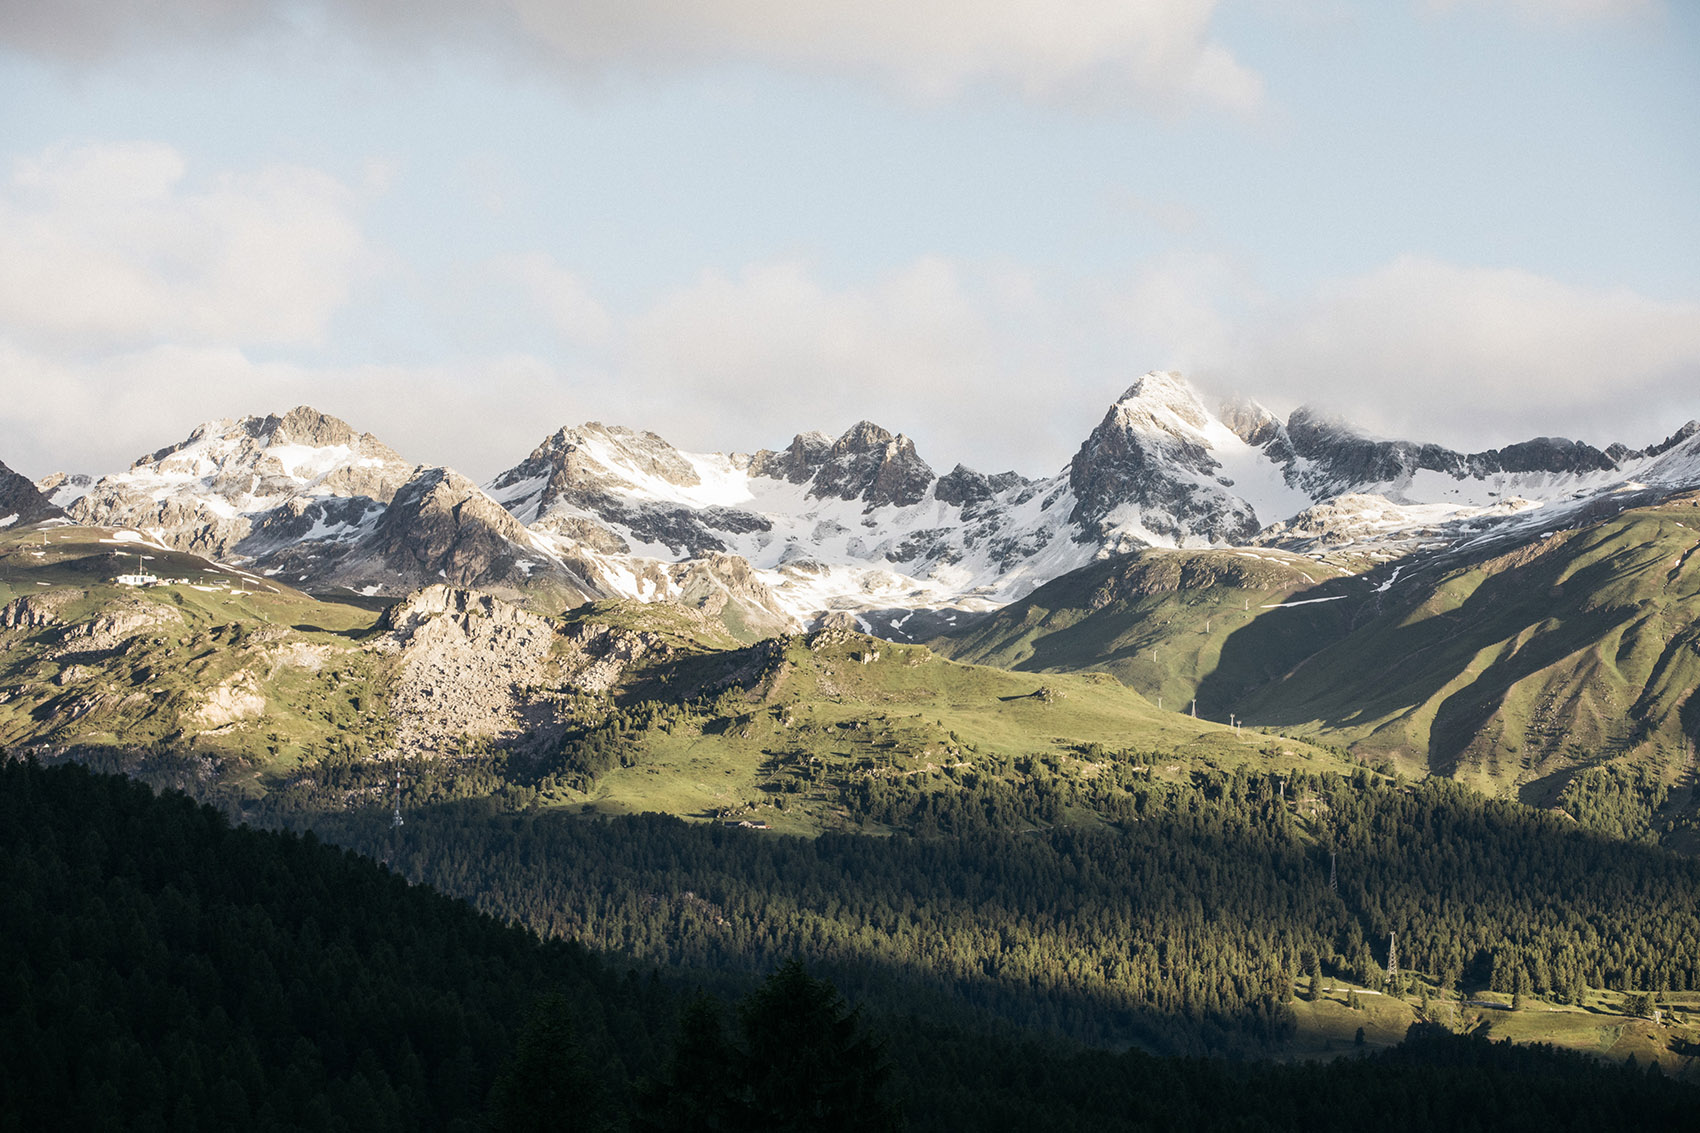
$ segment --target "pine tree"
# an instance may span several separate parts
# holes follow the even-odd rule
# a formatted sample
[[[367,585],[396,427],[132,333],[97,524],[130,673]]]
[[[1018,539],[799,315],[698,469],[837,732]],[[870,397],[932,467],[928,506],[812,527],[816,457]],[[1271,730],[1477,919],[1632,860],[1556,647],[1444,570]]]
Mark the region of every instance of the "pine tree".
[[[569,1006],[559,994],[550,993],[539,1002],[521,1030],[513,1059],[491,1088],[490,1107],[492,1128],[502,1131],[541,1131],[569,1128],[577,1130],[611,1131],[615,1125],[606,1091],[576,1035]]]
[[[896,1130],[902,1125],[887,1090],[891,1069],[882,1043],[867,1034],[857,1011],[849,1009],[832,983],[810,977],[800,960],[787,961],[758,989],[739,1004],[738,1015],[744,1049],[742,1063],[751,1123],[756,1127],[787,1131],[816,1130],[822,1133]]]

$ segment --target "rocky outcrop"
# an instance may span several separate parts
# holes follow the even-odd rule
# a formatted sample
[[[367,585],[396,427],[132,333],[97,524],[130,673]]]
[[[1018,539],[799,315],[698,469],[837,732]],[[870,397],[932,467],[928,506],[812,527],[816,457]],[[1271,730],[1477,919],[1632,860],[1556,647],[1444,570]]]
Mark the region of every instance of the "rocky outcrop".
[[[64,514],[62,510],[51,503],[29,479],[0,462],[0,529],[20,524],[31,524],[46,519],[59,517]]]
[[[1069,519],[1079,527],[1078,539],[1105,543],[1120,551],[1140,545],[1139,537],[1116,537],[1117,521],[1132,517],[1146,532],[1182,543],[1189,539],[1225,543],[1248,540],[1261,526],[1251,506],[1220,482],[1221,463],[1214,458],[1204,431],[1210,417],[1196,395],[1176,374],[1148,374],[1130,387],[1078,451],[1070,464],[1069,481],[1076,502]]]
[[[96,617],[73,625],[66,630],[59,645],[50,655],[59,658],[77,658],[101,656],[120,651],[134,638],[146,630],[168,625],[180,625],[184,619],[178,611],[168,606],[131,597],[119,597],[107,603]]]
[[[535,729],[534,741],[545,744],[560,728],[546,708],[540,711],[528,691],[550,685],[553,675],[549,661],[557,636],[554,624],[493,596],[457,587],[435,584],[389,607],[378,624],[385,633],[377,648],[398,657],[399,665],[389,704],[401,750],[440,752],[463,737],[479,737],[511,744]]]
[[[61,509],[66,509],[85,494],[94,482],[94,478],[86,474],[73,474],[62,472],[55,472],[35,482],[35,487],[54,506]]]
[[[848,430],[834,442],[814,477],[808,494],[815,498],[862,499],[870,509],[888,505],[905,506],[918,503],[925,495],[934,478],[931,468],[918,457],[911,439],[901,435],[896,436],[869,421],[862,421]]]
[[[760,450],[751,457],[750,474],[785,481],[794,484],[803,484],[811,480],[827,460],[833,446],[833,439],[817,430],[796,435],[790,445],[783,451]]]
[[[258,718],[265,714],[267,703],[253,675],[245,671],[234,675],[206,693],[202,703],[189,717],[190,722],[204,729],[217,729],[242,720]]]
[[[0,629],[37,629],[59,624],[61,610],[70,602],[82,596],[82,591],[66,589],[57,589],[38,594],[20,596],[0,608]]]
[[[606,596],[574,569],[550,555],[515,518],[466,478],[446,468],[422,468],[397,492],[361,549],[360,558],[339,568],[338,574],[352,586],[369,579],[373,585],[395,587],[398,581],[417,586],[439,579],[450,585],[505,591],[514,598],[547,581],[566,594],[571,604]]]
[[[747,560],[737,556],[716,554],[674,565],[671,569],[675,600],[684,605],[695,608],[724,625],[740,640],[750,641],[780,633],[795,631],[799,626],[768,587],[761,582]]]

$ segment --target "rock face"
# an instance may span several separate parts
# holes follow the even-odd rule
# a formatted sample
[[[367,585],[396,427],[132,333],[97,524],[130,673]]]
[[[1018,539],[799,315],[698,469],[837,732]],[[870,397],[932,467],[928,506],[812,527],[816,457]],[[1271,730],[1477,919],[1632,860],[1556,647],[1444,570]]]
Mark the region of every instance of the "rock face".
[[[144,631],[158,627],[180,625],[183,619],[177,610],[160,603],[125,597],[107,603],[95,618],[75,624],[65,631],[60,643],[49,655],[64,660],[95,659],[120,652],[136,637]]]
[[[827,460],[834,443],[832,438],[818,430],[796,435],[788,448],[779,452],[763,450],[753,455],[750,468],[751,474],[785,481],[794,484],[808,483]]]
[[[723,535],[765,531],[771,526],[758,515],[715,503],[714,485],[705,484],[704,470],[654,434],[591,423],[577,428],[561,429],[544,441],[526,460],[485,485],[486,491],[533,529],[584,545],[605,554],[627,554],[634,543],[656,545],[672,556],[689,557],[728,550]]]
[[[1079,539],[1125,548],[1129,540],[1116,538],[1115,521],[1136,514],[1143,531],[1184,544],[1189,538],[1212,543],[1246,542],[1261,526],[1250,504],[1230,491],[1233,481],[1225,478],[1207,432],[1212,418],[1194,392],[1176,374],[1147,374],[1127,391],[1088,438],[1070,464],[1069,482],[1077,503],[1069,518],[1079,526]]]
[[[76,500],[81,498],[94,483],[94,478],[85,474],[70,474],[63,472],[56,472],[35,482],[35,487],[55,508],[68,509]]]
[[[327,561],[342,557],[335,547],[369,527],[412,472],[412,466],[368,434],[357,433],[346,423],[305,406],[283,414],[210,422],[195,429],[187,440],[138,459],[128,472],[102,478],[71,506],[71,516],[83,524],[150,531],[172,548],[217,559],[264,566],[267,555],[306,543],[319,543]]]
[[[1436,472],[1456,480],[1482,480],[1501,474],[1544,474],[1567,476],[1615,470],[1619,464],[1603,450],[1565,438],[1543,437],[1493,450],[1464,454],[1438,445],[1368,439],[1344,421],[1308,407],[1302,407],[1290,417],[1286,432],[1294,455],[1309,463],[1310,468],[1292,474],[1325,498],[1341,485],[1405,484],[1422,471]]]
[[[18,524],[30,524],[64,515],[63,511],[48,500],[30,480],[0,462],[0,529]]]
[[[423,468],[398,490],[356,555],[337,572],[352,587],[395,585],[397,579],[415,586],[435,578],[455,586],[471,586],[519,597],[529,588],[549,582],[563,592],[565,604],[576,604],[606,595],[536,541],[521,524],[470,481],[446,468]]]
[[[390,607],[377,624],[383,634],[375,648],[398,658],[398,669],[389,707],[397,725],[396,744],[402,752],[442,752],[469,736],[483,738],[523,755],[556,751],[568,720],[556,691],[562,688],[601,693],[612,687],[632,662],[645,656],[669,654],[671,648],[660,635],[585,622],[563,627],[486,593],[440,584],[424,588]]]
[[[894,435],[869,421],[862,421],[848,430],[831,446],[814,475],[809,492],[810,497],[865,501],[870,509],[889,505],[906,506],[920,502],[934,478],[931,468],[917,456],[913,443],[906,437]]]
[[[252,673],[244,671],[233,676],[207,692],[201,705],[190,717],[191,722],[205,729],[219,728],[244,719],[258,718],[264,715],[267,704]]]
[[[739,556],[715,554],[674,565],[670,572],[676,595],[674,600],[696,609],[724,624],[740,639],[754,640],[794,629],[794,619],[747,561]]]
[[[1031,482],[1012,471],[989,476],[970,469],[959,463],[951,472],[939,478],[934,485],[934,494],[939,501],[969,508],[973,505],[984,503],[1003,493],[1028,486]]]
[[[471,735],[510,744],[527,734],[538,745],[559,737],[559,721],[525,694],[526,690],[551,684],[550,657],[557,635],[550,622],[493,597],[446,585],[434,585],[410,596],[387,610],[378,627],[387,633],[379,648],[397,655],[400,663],[390,705],[398,746],[403,752],[440,751],[447,742]]]
[[[0,629],[37,629],[59,624],[61,611],[66,604],[83,595],[81,591],[66,589],[53,589],[39,594],[25,595],[14,599],[0,609]]]

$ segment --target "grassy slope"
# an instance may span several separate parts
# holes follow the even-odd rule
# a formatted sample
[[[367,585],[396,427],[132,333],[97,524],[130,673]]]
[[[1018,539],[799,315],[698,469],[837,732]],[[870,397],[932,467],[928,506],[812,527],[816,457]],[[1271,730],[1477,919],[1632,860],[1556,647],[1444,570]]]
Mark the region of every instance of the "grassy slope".
[[[285,768],[356,735],[369,742],[385,680],[381,662],[358,647],[377,619],[374,612],[356,605],[321,600],[271,581],[248,580],[243,591],[239,577],[192,555],[147,548],[147,567],[162,578],[188,578],[190,584],[140,589],[116,585],[115,574],[135,569],[132,544],[117,543],[101,528],[57,527],[0,537],[0,605],[22,595],[58,601],[58,626],[0,631],[6,639],[0,681],[12,695],[0,706],[0,745],[36,741],[66,747],[136,751],[168,743],[183,754],[219,757],[240,768]],[[61,638],[66,624],[85,622],[115,610],[164,612],[165,617],[115,649],[109,640]],[[210,691],[237,678],[237,689],[264,698],[264,712],[223,721],[198,716]]]
[[[956,660],[1035,672],[1094,670],[1108,672],[1166,708],[1188,708],[1197,696],[1201,716],[1225,720],[1238,696],[1285,673],[1313,651],[1315,642],[1344,632],[1347,602],[1319,602],[1274,611],[1266,607],[1363,588],[1331,567],[1300,556],[1262,551],[1152,551],[1092,564],[1041,587],[1029,596],[932,644]],[[1210,690],[1201,689],[1208,676],[1217,682]]]
[[[726,811],[769,819],[778,828],[810,832],[840,824],[829,786],[856,775],[924,775],[949,787],[944,775],[1023,756],[1051,754],[1090,775],[1090,762],[1073,754],[1083,744],[1161,752],[1176,776],[1201,766],[1339,766],[1326,751],[1160,710],[1137,693],[1102,675],[1036,679],[993,668],[957,665],[920,646],[899,646],[854,634],[830,633],[742,648],[721,624],[695,610],[614,601],[579,608],[566,617],[659,635],[676,651],[670,661],[634,668],[618,702],[696,699],[708,686],[745,688],[716,712],[651,726],[629,741],[641,749],[636,764],[600,776],[587,796],[557,790],[545,800],[616,812],[654,810],[702,818]],[[61,595],[55,626],[9,630],[0,681],[13,694],[0,707],[0,746],[27,742],[121,753],[168,749],[176,756],[215,758],[228,785],[249,796],[263,794],[267,783],[330,751],[376,751],[389,740],[384,713],[391,663],[363,648],[378,616],[369,604],[318,599],[269,580],[248,582],[248,592],[195,588],[235,577],[194,556],[150,549],[147,566],[162,578],[188,578],[191,584],[134,590],[111,581],[127,565],[113,552],[135,550],[101,529],[58,527],[0,537],[0,605],[19,596]],[[120,648],[68,655],[64,627],[121,609],[168,611],[176,617],[124,634]],[[225,722],[198,717],[212,690],[231,685],[264,699],[264,711]],[[822,789],[798,792],[783,801],[760,785],[813,762]]]
[[[1471,993],[1468,1003],[1434,997],[1425,1018],[1457,1031],[1467,1031],[1521,1043],[1540,1042],[1617,1062],[1632,1056],[1643,1066],[1659,1061],[1665,1069],[1692,1077],[1696,1059],[1680,1053],[1700,1041],[1700,993],[1676,993],[1668,998],[1676,1016],[1660,1023],[1623,1014],[1621,992],[1589,992],[1583,1005],[1564,1005],[1526,997],[1519,1011],[1510,1010],[1510,995],[1481,991]],[[1282,1052],[1285,1059],[1329,1058],[1354,1051],[1357,1028],[1365,1029],[1365,1047],[1372,1049],[1394,1046],[1403,1039],[1408,1026],[1424,1017],[1415,993],[1397,997],[1379,994],[1336,979],[1316,1003],[1308,1002],[1302,994],[1292,1003],[1298,1031]],[[1347,1007],[1347,988],[1358,991],[1360,1007]]]
[[[1305,583],[1292,568],[1260,563],[1239,573],[1222,567],[1232,553],[1154,552],[1089,567],[1041,588],[1025,600],[933,644],[951,656],[1040,672],[1102,668],[1165,704],[1197,698],[1201,713],[1222,719],[1231,711],[1257,724],[1339,745],[1415,774],[1438,772],[1542,805],[1552,803],[1577,767],[1615,756],[1648,762],[1673,782],[1685,773],[1685,738],[1700,732],[1700,627],[1700,515],[1692,498],[1627,513],[1591,528],[1561,534],[1492,560],[1447,568],[1379,569],[1357,579]],[[1118,585],[1118,579],[1149,576],[1159,567],[1170,574],[1193,571],[1189,586]],[[1275,610],[1264,605],[1344,594],[1343,599]]]
[[[1616,755],[1646,760],[1676,776],[1681,770],[1684,737],[1700,729],[1693,689],[1700,684],[1700,560],[1688,557],[1700,540],[1696,511],[1687,506],[1636,511],[1589,529],[1555,536],[1508,555],[1450,572],[1432,581],[1420,578],[1353,631],[1326,645],[1297,670],[1242,700],[1249,718],[1304,734],[1338,736],[1365,754],[1386,757],[1413,771],[1429,770],[1458,777],[1488,791],[1517,792],[1526,802],[1550,804],[1575,768]]]
[[[653,728],[637,739],[643,752],[638,764],[606,773],[593,785],[591,804],[615,812],[653,810],[698,817],[729,814],[767,821],[776,828],[802,832],[840,825],[832,790],[807,787],[792,794],[763,788],[777,779],[794,778],[823,787],[853,776],[904,776],[946,789],[953,773],[990,774],[1012,758],[1048,756],[1078,774],[1093,774],[1089,745],[1161,753],[1156,773],[1181,776],[1206,766],[1339,769],[1342,761],[1320,748],[1165,711],[1110,678],[1095,674],[1036,677],[946,661],[923,646],[899,645],[855,634],[829,633],[782,639],[770,647],[696,657],[649,675],[639,695],[666,685],[682,689],[712,688],[737,675],[739,689],[710,715]]]

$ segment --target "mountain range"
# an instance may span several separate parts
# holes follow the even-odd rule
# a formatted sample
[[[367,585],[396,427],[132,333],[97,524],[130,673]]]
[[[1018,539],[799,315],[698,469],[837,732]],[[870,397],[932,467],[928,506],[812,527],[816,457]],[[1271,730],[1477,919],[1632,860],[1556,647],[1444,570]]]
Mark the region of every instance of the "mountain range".
[[[1401,556],[1453,554],[1536,537],[1700,485],[1700,421],[1642,450],[1545,437],[1477,454],[1371,436],[1309,407],[1282,419],[1256,402],[1237,398],[1212,409],[1180,375],[1155,371],[1136,380],[1085,439],[1067,467],[1044,479],[956,467],[939,476],[907,438],[864,420],[836,438],[807,431],[780,449],[728,454],[683,452],[653,433],[595,423],[558,429],[515,465],[481,486],[445,467],[414,464],[375,438],[312,408],[210,423],[105,477],[56,474],[34,485],[7,470],[0,477],[0,525],[64,514],[79,524],[138,530],[159,543],[309,589],[392,597],[441,581],[552,609],[603,598],[674,599],[708,610],[745,638],[835,621],[909,638],[1006,605],[1065,573],[1119,552],[1148,548],[1262,547],[1312,560],[1318,577],[1340,576]]]

